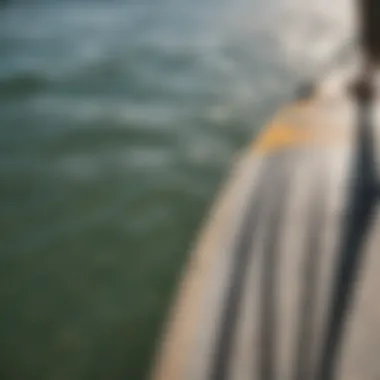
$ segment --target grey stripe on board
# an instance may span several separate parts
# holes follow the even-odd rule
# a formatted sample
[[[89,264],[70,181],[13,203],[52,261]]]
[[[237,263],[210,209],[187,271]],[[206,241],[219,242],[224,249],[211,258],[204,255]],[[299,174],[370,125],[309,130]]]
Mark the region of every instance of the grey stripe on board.
[[[239,310],[239,306],[243,297],[243,292],[247,269],[251,262],[252,242],[256,234],[260,219],[262,208],[268,195],[268,187],[272,181],[274,173],[272,171],[275,167],[273,157],[266,159],[263,163],[259,175],[257,185],[254,189],[248,204],[240,229],[236,238],[236,246],[233,250],[235,253],[232,272],[224,304],[225,306],[221,319],[221,323],[217,333],[214,358],[213,356],[209,375],[210,380],[223,380],[227,379],[231,363],[231,357]]]
[[[260,313],[260,335],[258,351],[259,355],[258,378],[262,380],[272,380],[276,378],[277,361],[278,333],[277,309],[279,304],[278,300],[279,282],[279,271],[281,263],[281,249],[283,241],[281,238],[284,230],[284,225],[286,213],[286,208],[289,198],[290,183],[293,178],[291,177],[288,169],[286,163],[281,162],[280,156],[278,164],[280,171],[276,176],[274,183],[274,189],[267,189],[274,195],[273,204],[268,206],[272,208],[269,217],[269,223],[266,229],[267,234],[263,250],[263,269],[261,275],[261,287],[260,305],[259,309]]]

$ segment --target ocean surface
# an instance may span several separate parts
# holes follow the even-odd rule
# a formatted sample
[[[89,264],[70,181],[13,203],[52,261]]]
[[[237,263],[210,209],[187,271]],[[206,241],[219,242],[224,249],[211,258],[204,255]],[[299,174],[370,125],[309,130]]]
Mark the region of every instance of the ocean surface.
[[[331,42],[340,41],[344,30],[331,16],[341,17],[340,5],[317,6],[300,12],[302,2],[273,0],[204,0],[36,1],[2,0],[0,7],[0,380],[138,380],[146,378],[164,319],[179,277],[203,220],[222,183],[227,177],[236,153],[258,133],[280,104],[291,98],[301,76],[312,74],[328,58]],[[323,36],[318,39],[313,31],[305,40],[306,13]],[[277,20],[282,11],[288,16]]]

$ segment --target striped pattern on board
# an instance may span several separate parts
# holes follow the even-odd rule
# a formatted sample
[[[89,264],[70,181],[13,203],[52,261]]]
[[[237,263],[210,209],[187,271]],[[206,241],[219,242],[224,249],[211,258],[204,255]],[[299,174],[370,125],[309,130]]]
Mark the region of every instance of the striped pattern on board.
[[[380,378],[380,305],[378,294],[380,287],[380,257],[377,253],[380,242],[380,223],[377,204],[372,193],[367,193],[366,176],[359,163],[354,178],[350,170],[357,153],[352,144],[352,128],[347,127],[343,144],[310,144],[301,139],[285,137],[280,139],[264,138],[258,141],[260,149],[251,151],[244,155],[215,208],[192,256],[178,300],[168,325],[168,334],[158,357],[153,379],[158,380],[361,380]],[[333,319],[340,313],[332,307],[342,297],[339,291],[339,278],[346,275],[346,262],[342,259],[343,251],[360,251],[360,270],[353,278],[355,291],[348,309],[342,328],[342,345],[335,351],[334,334],[338,329]],[[355,228],[363,235],[360,239],[353,237],[352,220],[360,223]],[[361,202],[356,207],[353,193],[362,191]],[[372,140],[378,145],[380,131],[376,130]],[[372,176],[376,176],[376,157],[372,157],[373,171]],[[329,357],[337,357],[336,366],[329,363]],[[329,115],[327,126],[335,119]]]

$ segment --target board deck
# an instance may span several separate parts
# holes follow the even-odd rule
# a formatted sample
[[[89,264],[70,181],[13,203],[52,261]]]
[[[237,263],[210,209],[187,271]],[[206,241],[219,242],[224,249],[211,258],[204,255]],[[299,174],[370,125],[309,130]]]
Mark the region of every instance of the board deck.
[[[225,187],[211,212],[190,259],[159,348],[152,376],[153,380],[287,380],[318,379],[328,332],[331,299],[346,222],[351,211],[351,189],[354,179],[352,169],[356,151],[356,106],[347,90],[347,81],[329,81],[322,85],[311,98],[296,101],[281,111],[239,158]],[[380,222],[377,206],[371,216],[371,226],[361,249],[361,270],[356,283],[354,302],[345,325],[343,342],[334,378],[341,380],[370,380],[380,378],[380,305],[378,293],[380,288],[380,258],[377,252],[380,242]],[[380,145],[379,128],[374,129],[374,146]],[[378,157],[374,157],[374,166],[377,170]]]

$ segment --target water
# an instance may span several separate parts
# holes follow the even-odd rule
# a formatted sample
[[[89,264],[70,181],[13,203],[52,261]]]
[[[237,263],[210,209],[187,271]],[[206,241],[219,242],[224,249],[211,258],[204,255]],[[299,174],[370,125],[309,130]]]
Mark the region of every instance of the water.
[[[202,220],[231,164],[235,153],[255,135],[279,104],[293,89],[297,72],[282,55],[278,39],[283,33],[271,33],[270,15],[276,2],[235,0],[53,1],[10,1],[0,7],[0,376],[4,380],[144,379],[149,368],[152,352],[175,285]]]

